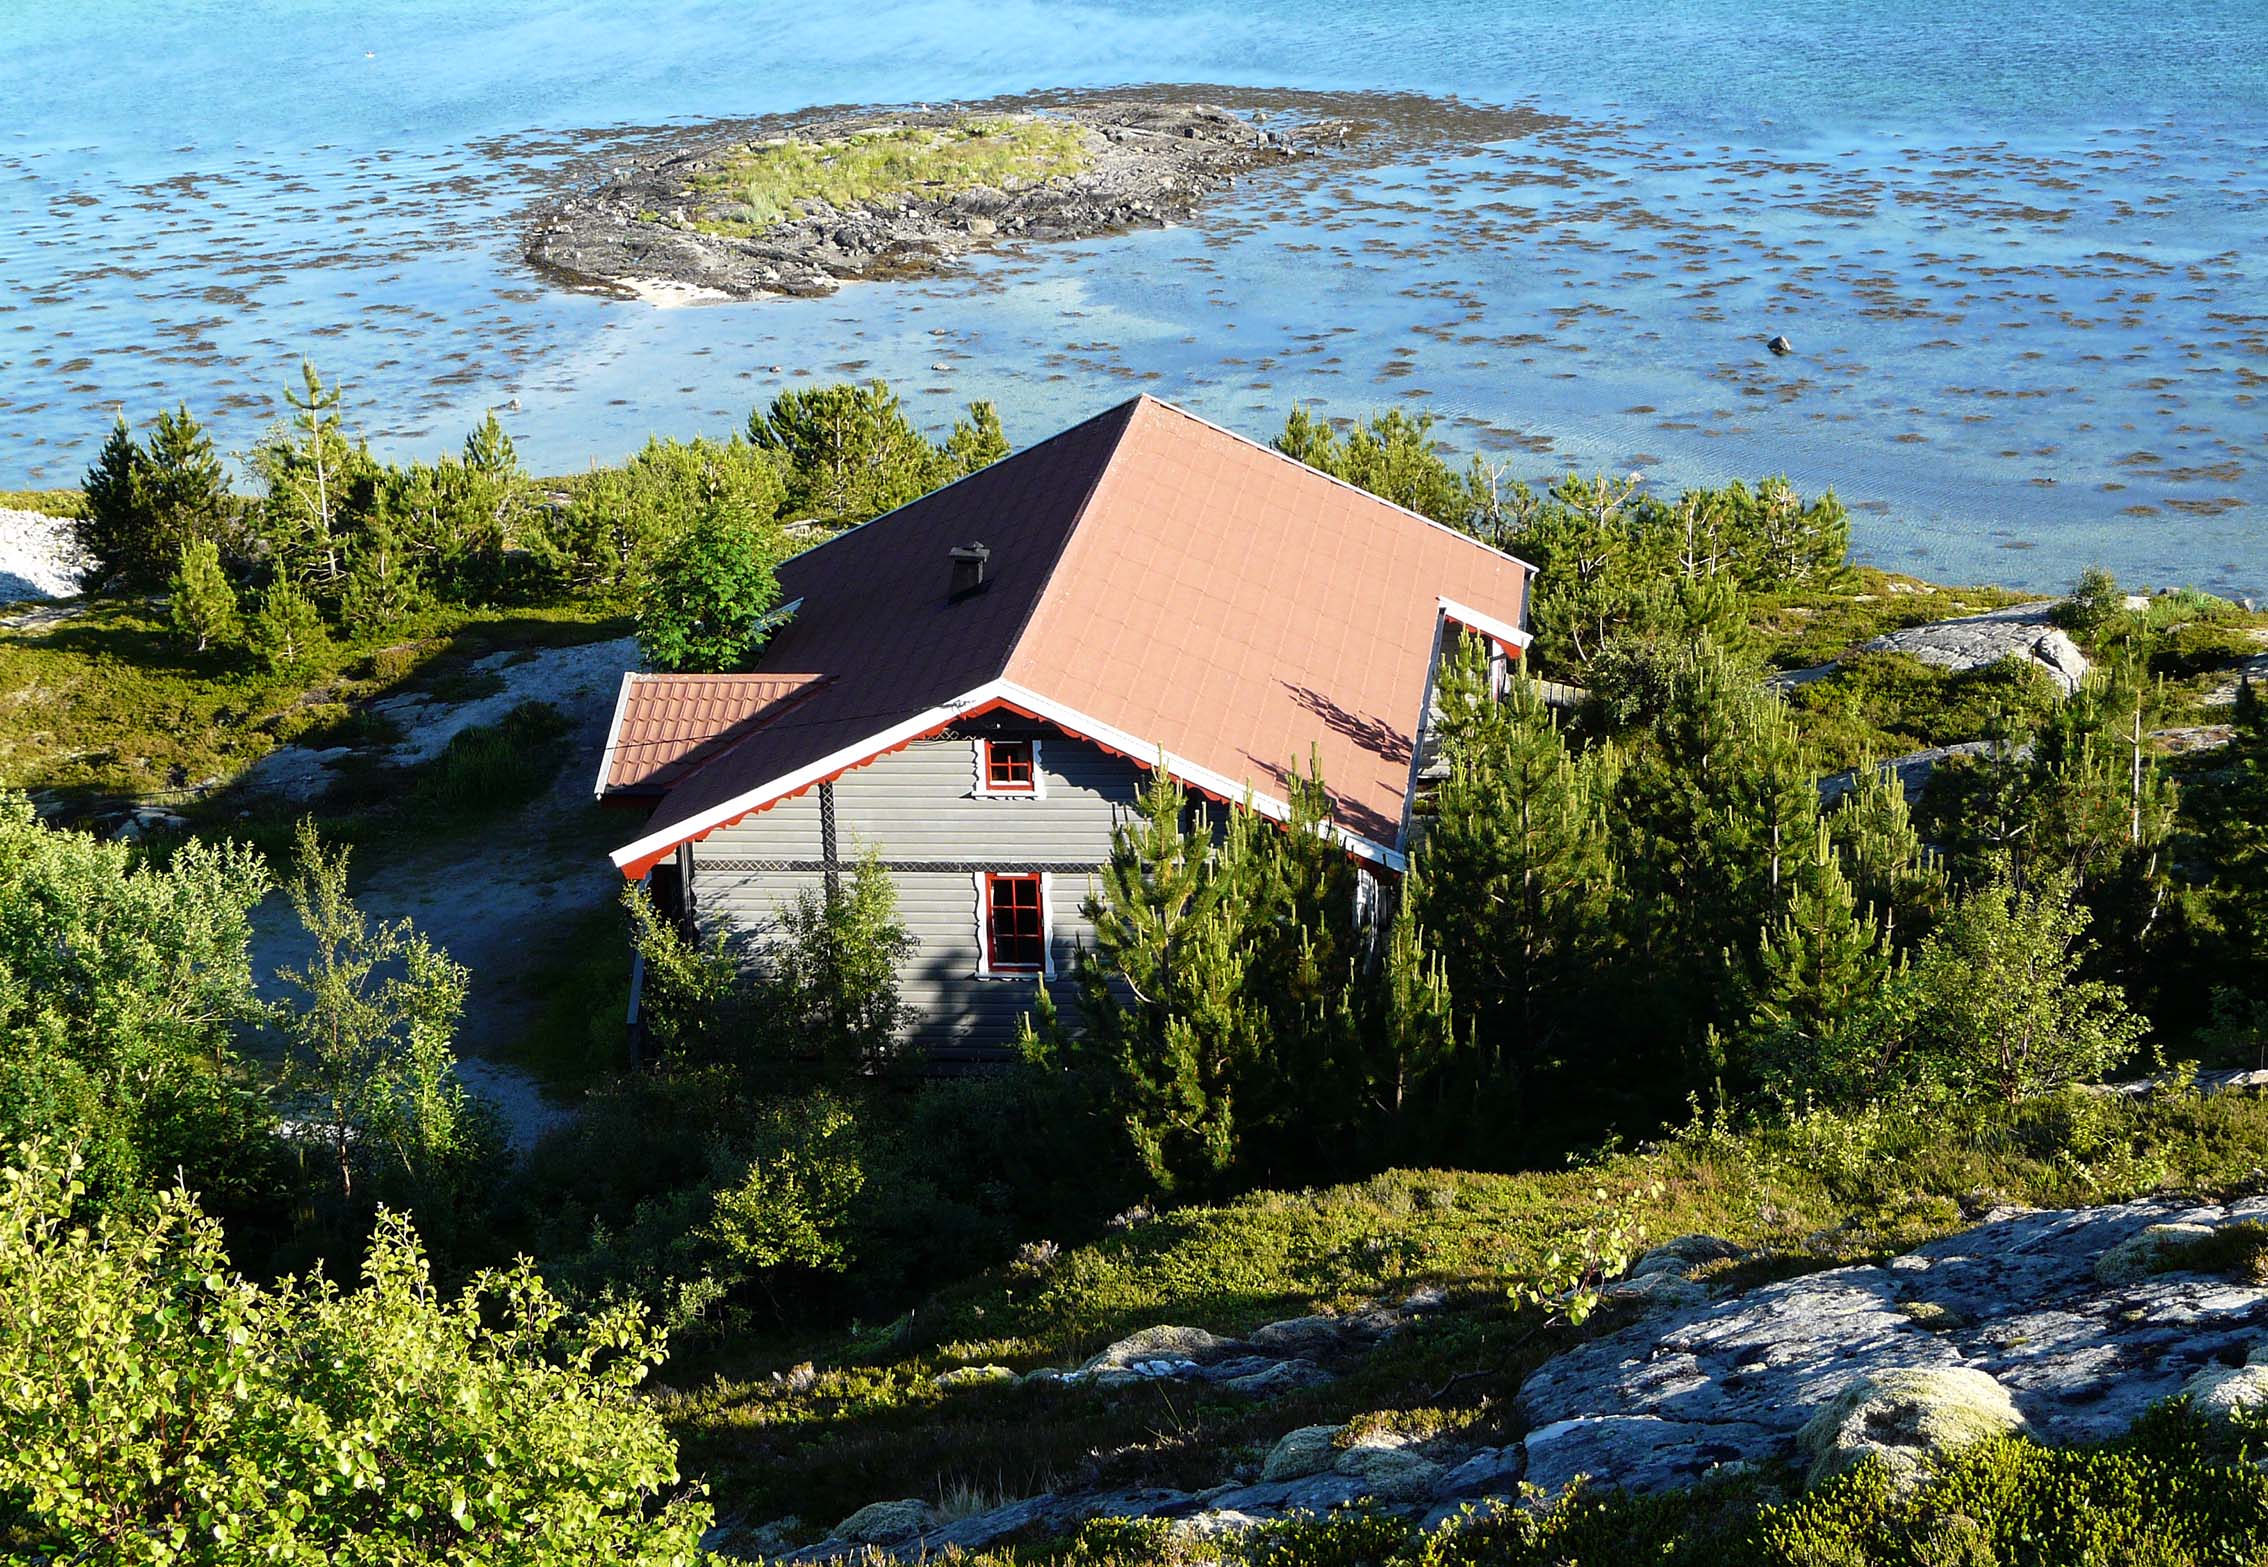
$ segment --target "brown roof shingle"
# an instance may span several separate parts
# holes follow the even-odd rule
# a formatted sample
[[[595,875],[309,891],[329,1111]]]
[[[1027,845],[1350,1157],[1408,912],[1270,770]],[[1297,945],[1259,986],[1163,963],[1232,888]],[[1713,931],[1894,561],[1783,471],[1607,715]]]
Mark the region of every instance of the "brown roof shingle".
[[[1242,789],[1281,799],[1287,773],[1318,758],[1341,826],[1380,846],[1394,846],[1441,599],[1455,600],[1515,626],[1525,618],[1525,564],[1150,397],[1138,397],[797,557],[780,568],[783,597],[803,603],[761,656],[766,669],[824,671],[830,678],[671,787],[641,839],[616,858],[631,870],[672,834],[689,838],[792,790],[805,772],[864,761],[866,743],[972,692],[1005,682],[1111,730],[1195,765]],[[992,549],[985,591],[949,600],[947,550],[979,540]]]

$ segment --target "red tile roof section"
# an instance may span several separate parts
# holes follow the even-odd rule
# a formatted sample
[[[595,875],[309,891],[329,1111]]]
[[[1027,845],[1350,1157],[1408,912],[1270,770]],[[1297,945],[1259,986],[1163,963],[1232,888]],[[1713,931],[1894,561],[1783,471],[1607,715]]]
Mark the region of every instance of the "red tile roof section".
[[[1286,774],[1318,755],[1341,825],[1384,847],[1395,844],[1441,597],[1518,624],[1525,618],[1525,564],[1156,400],[1141,396],[786,562],[779,572],[784,598],[803,604],[762,655],[770,669],[825,671],[834,678],[672,787],[640,839],[649,845],[681,824],[696,837],[725,809],[761,809],[767,787],[840,757],[866,759],[860,744],[993,681],[1006,681],[1269,796],[1282,798]],[[980,540],[992,549],[985,591],[950,602],[948,549]]]
[[[823,674],[630,674],[608,747],[602,793],[652,795],[665,791],[716,754],[792,708],[830,678]]]

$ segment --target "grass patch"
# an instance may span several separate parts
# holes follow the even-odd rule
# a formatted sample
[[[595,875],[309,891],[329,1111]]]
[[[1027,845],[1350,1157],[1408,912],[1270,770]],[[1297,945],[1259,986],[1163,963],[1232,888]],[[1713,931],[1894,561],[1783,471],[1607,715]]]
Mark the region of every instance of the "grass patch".
[[[691,188],[705,199],[690,225],[700,232],[737,237],[756,236],[817,204],[845,209],[889,198],[944,195],[985,186],[1012,188],[1079,172],[1089,163],[1084,130],[1068,122],[1029,118],[967,118],[946,126],[885,126],[823,141],[789,138],[747,147],[713,170],[695,177]]]
[[[437,757],[413,770],[416,779],[407,799],[412,811],[438,812],[456,820],[472,820],[519,808],[547,789],[566,758],[567,740],[573,727],[566,717],[548,703],[530,700],[515,707],[497,724],[467,728],[454,735]]]
[[[509,1059],[555,1088],[579,1092],[621,1069],[625,1056],[631,953],[626,917],[612,901],[584,911],[546,938],[542,960],[528,979],[528,988],[536,999],[531,1023],[507,1052]]]
[[[73,617],[41,630],[0,631],[0,786],[57,793],[67,803],[108,797],[158,795],[210,780],[226,781],[268,751],[308,736],[351,733],[355,707],[406,688],[438,662],[437,681],[496,651],[587,642],[624,633],[620,618],[587,606],[473,610],[435,609],[383,641],[332,644],[320,662],[287,679],[265,675],[238,655],[188,653],[147,600],[101,599]]]
[[[1988,586],[1944,586],[1870,567],[1858,567],[1846,588],[1760,596],[1752,607],[1752,621],[1761,638],[1767,663],[1774,669],[1806,668],[1840,659],[1866,641],[1891,630],[1966,616],[2031,600],[2035,596]]]
[[[61,518],[77,518],[86,514],[84,491],[77,488],[44,490],[0,490],[0,510],[28,511]]]
[[[2247,1220],[2215,1227],[2211,1234],[2169,1249],[2167,1268],[2221,1274],[2239,1282],[2254,1285],[2268,1285],[2268,1223]]]
[[[1861,653],[1847,658],[1835,674],[1793,688],[1786,694],[1791,715],[1821,767],[1840,771],[1933,746],[1987,738],[1996,717],[2005,717],[2012,727],[2022,730],[2044,720],[2057,707],[2061,692],[2039,666],[2012,658],[1974,670],[1950,671],[1901,653]]]

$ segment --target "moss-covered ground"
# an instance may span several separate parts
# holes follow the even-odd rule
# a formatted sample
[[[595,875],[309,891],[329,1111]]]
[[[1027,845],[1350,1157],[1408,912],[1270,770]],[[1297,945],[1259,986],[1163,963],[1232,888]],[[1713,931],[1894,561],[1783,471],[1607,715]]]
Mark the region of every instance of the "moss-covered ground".
[[[701,201],[691,225],[701,232],[740,237],[756,236],[818,203],[841,210],[896,198],[938,196],[986,186],[1030,185],[1082,171],[1089,162],[1084,131],[1068,122],[1031,118],[970,118],[949,124],[881,127],[819,141],[791,137],[750,146],[694,179],[692,188]]]

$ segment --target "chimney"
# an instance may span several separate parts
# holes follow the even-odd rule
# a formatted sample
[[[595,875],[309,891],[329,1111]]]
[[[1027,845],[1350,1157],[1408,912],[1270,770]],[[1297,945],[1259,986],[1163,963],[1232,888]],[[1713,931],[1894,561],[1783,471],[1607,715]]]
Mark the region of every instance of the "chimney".
[[[987,546],[980,542],[950,548],[949,555],[951,566],[950,599],[957,600],[983,590],[987,585],[986,569],[991,553]]]

